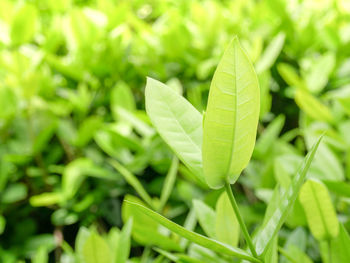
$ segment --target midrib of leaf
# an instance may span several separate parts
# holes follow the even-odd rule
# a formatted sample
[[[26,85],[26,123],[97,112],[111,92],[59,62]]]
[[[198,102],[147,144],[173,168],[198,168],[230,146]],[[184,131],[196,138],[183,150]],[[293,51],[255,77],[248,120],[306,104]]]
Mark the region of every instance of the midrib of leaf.
[[[237,102],[238,104],[237,80],[237,65],[236,61],[237,55],[237,48],[235,44],[234,46],[234,77],[235,75],[234,80],[235,97],[235,101],[234,118],[234,124],[235,126],[233,128],[232,142],[230,150],[230,157],[229,159],[230,161],[227,166],[225,176],[226,177],[230,176],[229,172],[230,172],[231,165],[233,157],[233,152],[235,144],[236,130],[235,132],[237,125],[236,126],[237,120],[237,114],[238,109]]]
[[[328,237],[330,237],[330,235],[328,231],[328,225],[327,227],[326,222],[324,216],[323,211],[320,204],[317,196],[312,184],[310,184],[311,191],[313,196],[315,197],[315,201],[317,208],[320,212],[321,221],[322,221],[327,238]]]
[[[97,262],[95,263],[99,262],[98,259],[97,254],[96,256],[96,251],[94,250],[92,250],[92,256],[94,260],[94,262]],[[92,241],[94,249],[95,248],[97,248],[97,246],[96,237],[94,236],[92,236]]]

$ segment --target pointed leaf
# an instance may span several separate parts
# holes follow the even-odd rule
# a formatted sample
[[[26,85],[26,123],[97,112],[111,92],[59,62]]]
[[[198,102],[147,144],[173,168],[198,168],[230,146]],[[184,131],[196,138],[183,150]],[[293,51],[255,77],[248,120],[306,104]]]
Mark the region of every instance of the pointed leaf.
[[[186,238],[191,241],[202,246],[210,249],[216,252],[243,259],[249,260],[252,262],[261,262],[257,259],[248,254],[246,251],[227,245],[215,240],[206,237],[194,232],[188,230],[153,211],[140,204],[128,201],[126,201],[126,204],[138,210],[143,214],[156,221],[175,233]]]
[[[240,173],[247,165],[251,157],[255,142],[260,108],[259,88],[257,76],[251,63],[246,54],[241,47],[237,38],[234,38],[226,50],[214,74],[210,89],[206,114],[204,121],[203,144],[203,163],[204,173],[206,181],[211,188],[219,188],[223,187],[225,181],[229,178],[232,183],[236,181]]]
[[[214,210],[210,207],[200,200],[193,200],[193,204],[197,219],[198,220],[200,225],[204,231],[209,237],[214,238],[216,237],[215,230],[216,215]]]
[[[301,187],[305,179],[308,170],[313,159],[322,138],[321,136],[309,152],[305,158],[303,162],[296,175],[294,176],[290,185],[282,197],[278,200],[278,204],[275,209],[273,213],[270,212],[271,215],[267,221],[265,222],[257,235],[254,240],[256,248],[257,254],[263,254],[271,241],[278,232],[282,226],[287,217],[288,213],[292,208],[298,196]]]
[[[314,237],[318,240],[325,240],[329,238],[332,238],[337,236],[339,232],[339,225],[337,217],[328,191],[326,187],[321,183],[313,180],[308,180],[302,187],[300,193],[299,198],[302,205],[304,209],[309,227]]]
[[[348,233],[345,228],[342,224],[340,224],[339,235],[335,238],[331,240],[331,249],[332,257],[333,262],[350,262],[350,238]]]
[[[83,255],[84,261],[82,262],[89,263],[110,263],[111,261],[111,252],[109,247],[105,240],[97,234],[95,233],[91,233],[91,234],[86,241],[83,247]]]
[[[237,246],[239,240],[240,228],[239,224],[226,192],[223,192],[219,198],[216,205],[216,239],[232,246]]]
[[[202,116],[188,101],[171,88],[160,82],[151,78],[147,78],[146,91],[145,89],[146,107],[147,113],[160,135],[163,139],[170,147],[178,157],[201,181],[204,181],[202,174],[202,155],[201,151],[202,147]]]
[[[133,219],[131,217],[124,226],[119,236],[118,245],[117,249],[116,250],[116,256],[115,263],[126,263],[129,256],[130,250],[130,243],[131,245],[130,237],[133,223]]]

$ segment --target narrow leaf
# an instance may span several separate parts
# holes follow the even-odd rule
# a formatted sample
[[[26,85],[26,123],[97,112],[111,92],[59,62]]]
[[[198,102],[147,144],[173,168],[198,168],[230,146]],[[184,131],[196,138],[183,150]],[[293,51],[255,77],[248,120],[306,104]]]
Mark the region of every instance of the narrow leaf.
[[[152,199],[142,185],[135,175],[131,173],[131,172],[118,162],[114,160],[110,159],[109,162],[124,178],[136,191],[140,196],[149,206],[153,207],[153,203]]]
[[[200,225],[204,231],[209,237],[214,238],[216,237],[216,232],[215,227],[216,223],[216,214],[214,210],[210,207],[200,200],[195,200],[194,199],[193,204],[197,219],[198,220]]]
[[[87,263],[110,263],[111,261],[111,252],[109,247],[105,240],[97,234],[95,233],[91,233],[91,234],[86,241],[83,248],[83,254],[84,262]]]
[[[226,193],[227,192],[223,192],[219,198],[216,205],[216,236],[217,240],[232,246],[237,246],[239,241],[240,227],[238,221],[235,214],[233,210],[229,199]]]
[[[331,253],[333,262],[350,262],[350,238],[345,228],[342,224],[340,224],[339,233],[339,235],[335,238],[331,240]]]
[[[305,179],[308,170],[318,147],[322,138],[322,135],[318,140],[313,146],[305,158],[303,162],[296,175],[294,176],[290,185],[281,198],[278,203],[274,211],[266,222],[264,223],[259,232],[254,240],[256,248],[258,254],[263,254],[271,241],[278,232],[282,226],[287,217],[288,213],[292,208],[298,196],[301,187]]]
[[[130,238],[133,222],[133,220],[131,217],[124,226],[120,234],[118,242],[118,246],[116,250],[116,256],[115,263],[126,263],[129,256],[130,251],[130,247],[131,243]]]
[[[161,194],[160,198],[159,211],[162,210],[168,199],[169,198],[174,186],[176,179],[177,172],[178,170],[179,162],[178,158],[174,157],[173,157],[171,165],[167,175],[165,179]]]
[[[133,207],[151,218],[177,234],[186,238],[192,242],[196,243],[202,246],[210,249],[216,252],[243,259],[249,260],[252,262],[261,262],[257,259],[248,254],[246,251],[227,245],[215,240],[206,237],[194,232],[188,230],[153,211],[141,205],[133,202],[127,201],[126,202],[128,205]]]
[[[282,31],[274,37],[266,48],[263,54],[259,60],[256,65],[256,69],[257,73],[260,73],[270,68],[274,63],[281,51],[283,47],[285,39],[285,35]]]
[[[260,106],[259,89],[258,80],[252,64],[239,44],[238,38],[234,38],[226,50],[214,74],[210,89],[206,114],[204,119],[203,146],[203,163],[204,173],[206,181],[211,188],[222,188],[227,178],[229,178],[231,183],[235,182],[241,172],[247,165],[251,157],[255,143]]]

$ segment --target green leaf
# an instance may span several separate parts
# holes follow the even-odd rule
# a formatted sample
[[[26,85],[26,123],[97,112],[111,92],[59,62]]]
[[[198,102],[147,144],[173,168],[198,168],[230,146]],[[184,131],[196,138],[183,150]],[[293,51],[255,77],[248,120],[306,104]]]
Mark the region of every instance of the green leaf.
[[[131,244],[130,237],[133,223],[133,219],[131,217],[124,226],[119,236],[118,245],[117,249],[116,250],[116,254],[115,263],[126,263],[130,253],[130,248]]]
[[[241,47],[239,43],[238,38],[234,38],[229,45],[224,54],[214,74],[210,89],[206,114],[204,120],[203,143],[203,164],[204,174],[206,181],[211,188],[222,188],[228,177],[232,184],[237,180],[241,172],[247,165],[251,157],[255,143],[260,106],[259,89],[258,80],[253,67],[246,54]]]
[[[109,247],[106,241],[96,233],[92,232],[86,241],[83,247],[83,252],[84,263],[111,263],[111,252]]]
[[[342,224],[340,224],[339,231],[339,235],[335,238],[331,240],[331,253],[332,262],[350,262],[350,238],[348,233],[345,228]]]
[[[4,191],[3,191],[1,199],[1,202],[5,204],[8,204],[17,202],[26,198],[28,193],[28,190],[26,185],[22,183],[17,183],[9,185]]]
[[[39,247],[35,254],[33,258],[32,263],[47,263],[49,258],[48,256],[48,252],[46,247],[44,246],[40,246],[42,247]]]
[[[202,160],[202,116],[188,101],[172,89],[164,84],[151,78],[147,78],[146,91],[145,89],[146,109],[147,113],[158,132],[163,139],[170,147],[182,162],[195,174],[197,178],[203,181]]]
[[[161,193],[159,206],[159,210],[162,210],[167,201],[170,196],[173,189],[176,181],[176,177],[178,170],[179,162],[178,158],[174,156],[170,167],[165,179],[163,187]]]
[[[11,25],[11,29],[10,33],[12,42],[14,45],[23,44],[23,43],[31,41],[34,36],[36,29],[38,17],[37,9],[33,6],[28,4],[25,4],[17,11],[14,17]]]
[[[277,69],[280,74],[285,81],[289,86],[294,86],[300,88],[306,88],[306,86],[304,82],[300,77],[295,69],[296,68],[294,68],[288,64],[284,63],[280,63],[277,65]]]
[[[265,221],[260,230],[256,236],[254,240],[256,248],[257,253],[261,255],[265,252],[269,244],[282,226],[287,217],[288,213],[292,208],[298,196],[301,187],[305,179],[308,170],[313,159],[322,138],[321,136],[313,146],[305,158],[296,175],[294,176],[290,185],[285,191],[283,196],[278,200],[274,210],[270,211],[270,215]]]
[[[80,228],[76,237],[75,244],[75,248],[77,257],[79,261],[80,262],[84,262],[84,253],[83,255],[84,246],[88,239],[91,234],[89,230],[85,227],[80,227]]]
[[[216,214],[214,210],[210,207],[200,200],[193,200],[193,206],[196,214],[197,220],[198,220],[200,225],[204,231],[208,236],[212,238],[216,238],[216,232],[215,228],[216,224]]]
[[[6,225],[6,220],[4,216],[0,215],[0,235],[4,232]]]
[[[224,243],[228,244],[232,246],[237,246],[239,241],[240,231],[240,227],[237,219],[226,192],[223,192],[219,198],[216,205],[216,239]]]
[[[328,122],[332,122],[333,118],[332,114],[330,110],[326,105],[322,104],[319,100],[304,89],[300,88],[297,88],[295,95],[295,100],[300,109],[306,113],[307,115],[316,120]]]
[[[146,215],[165,227],[179,235],[193,242],[202,246],[210,249],[216,252],[226,254],[226,255],[248,260],[252,262],[259,262],[261,261],[253,257],[245,251],[238,248],[235,248],[229,245],[224,244],[218,241],[208,238],[199,234],[188,230],[153,211],[138,203],[127,201],[126,200],[125,204],[138,210],[141,214]]]
[[[86,176],[91,176],[99,178],[104,178],[114,180],[115,176],[110,173],[106,170],[95,165],[90,159],[84,158],[78,158],[73,161],[66,166],[63,173],[62,184],[63,200],[67,200],[73,197],[76,193],[83,182]]]
[[[285,121],[285,117],[282,115],[280,115],[274,119],[268,126],[264,131],[259,138],[257,142],[254,150],[253,155],[255,158],[264,159],[269,152],[271,152],[272,147],[274,144],[283,127]]]
[[[136,191],[140,196],[149,206],[154,207],[152,198],[149,195],[140,182],[134,174],[133,174],[127,169],[118,162],[114,160],[110,159],[109,162],[124,178]]]
[[[159,223],[148,216],[135,206],[131,206],[130,202],[139,204],[143,207],[144,203],[136,197],[127,195],[124,199],[122,207],[122,216],[124,223],[132,217],[133,218],[132,235],[134,240],[139,243],[143,245],[148,245],[157,246],[163,249],[167,250],[182,251],[182,249],[178,242],[172,239],[168,235],[168,231],[158,224]]]
[[[281,51],[283,47],[285,39],[285,35],[282,31],[274,37],[266,48],[263,54],[256,64],[256,69],[257,73],[260,73],[268,69],[273,65]]]
[[[44,193],[30,197],[29,201],[31,205],[35,207],[44,206],[50,206],[58,203],[63,200],[63,197],[61,192],[48,192]]]
[[[315,61],[316,62],[311,65],[311,71],[306,74],[306,81],[308,89],[309,90],[313,93],[318,93],[322,91],[326,85],[328,81],[329,76],[335,66],[336,60],[335,56],[333,52],[328,52],[315,60]]]
[[[115,119],[118,119],[118,107],[122,107],[126,109],[126,110],[133,111],[136,109],[136,106],[132,91],[131,90],[128,85],[123,82],[116,84],[111,93],[111,99],[110,104],[113,115]]]
[[[288,260],[288,262],[297,263],[313,263],[313,261],[301,250],[297,246],[291,245],[289,249],[289,251],[287,251],[281,248],[279,248],[279,250],[283,256],[284,255]]]
[[[304,209],[309,227],[313,235],[316,239],[320,241],[336,237],[339,232],[339,225],[337,217],[330,196],[326,187],[322,183],[312,180],[308,180],[302,187],[300,193],[299,198],[302,205]]]

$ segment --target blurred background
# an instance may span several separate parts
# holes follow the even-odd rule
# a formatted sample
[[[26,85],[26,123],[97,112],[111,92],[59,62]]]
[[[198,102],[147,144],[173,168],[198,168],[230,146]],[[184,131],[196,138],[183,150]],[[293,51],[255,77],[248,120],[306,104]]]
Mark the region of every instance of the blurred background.
[[[350,2],[346,0],[269,0],[265,1],[251,0],[220,1],[216,0],[25,0],[0,0],[0,262],[8,263],[17,262],[87,262],[79,258],[77,234],[82,231],[92,231],[104,237],[112,231],[118,236],[123,225],[122,202],[126,195],[139,195],[129,176],[134,176],[156,202],[160,197],[163,183],[173,160],[173,154],[156,132],[144,111],[144,89],[147,76],[160,80],[184,95],[200,112],[204,112],[212,75],[227,44],[236,34],[252,61],[259,77],[261,93],[261,111],[257,142],[252,161],[235,186],[238,200],[247,223],[252,229],[262,221],[264,211],[276,184],[287,185],[305,153],[321,133],[327,133],[308,175],[324,182],[331,194],[340,220],[349,231],[350,176]],[[177,170],[177,178],[162,213],[178,223],[183,223],[191,209],[193,199],[200,199],[213,208],[221,191],[210,190],[180,163]],[[281,234],[281,246],[292,232],[299,231],[308,240],[302,248],[314,262],[321,262],[322,254],[309,231],[302,206],[297,202]],[[131,244],[130,262],[167,262],[149,247],[156,242],[138,238],[134,228]],[[175,238],[163,233],[166,240]],[[197,231],[204,232],[198,225]]]

